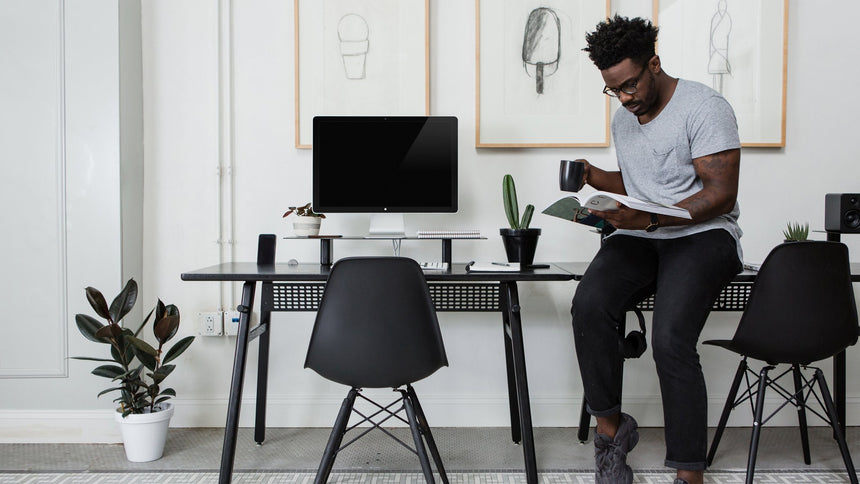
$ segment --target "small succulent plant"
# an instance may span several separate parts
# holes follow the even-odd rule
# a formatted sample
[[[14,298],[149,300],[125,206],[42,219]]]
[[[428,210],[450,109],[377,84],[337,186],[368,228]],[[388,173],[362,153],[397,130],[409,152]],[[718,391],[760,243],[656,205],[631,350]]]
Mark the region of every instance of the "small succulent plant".
[[[804,241],[808,239],[809,229],[809,223],[789,222],[783,231],[784,237],[786,241]]]

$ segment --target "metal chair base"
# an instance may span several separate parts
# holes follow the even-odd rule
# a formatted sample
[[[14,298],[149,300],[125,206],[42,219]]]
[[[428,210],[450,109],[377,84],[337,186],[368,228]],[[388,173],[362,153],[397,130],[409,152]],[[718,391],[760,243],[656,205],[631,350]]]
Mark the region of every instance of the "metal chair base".
[[[435,482],[429,456],[431,455],[442,483],[449,483],[440,455],[423,410],[411,385],[406,385],[405,389],[394,389],[400,393],[400,397],[385,407],[361,394],[359,388],[352,388],[343,402],[326,447],[314,483],[319,484],[327,482],[338,453],[374,429],[378,429],[417,455],[426,481],[431,484]],[[409,425],[413,439],[414,448],[381,426],[385,421],[395,418]],[[370,415],[364,415],[353,407],[358,396],[377,407],[377,411]],[[363,430],[344,445],[343,440],[346,433],[357,428],[366,422],[371,426]],[[353,412],[362,417],[360,421],[348,427],[350,416]],[[399,415],[402,412],[406,414],[406,419]],[[382,416],[378,421],[373,419]],[[391,409],[399,404],[399,408]],[[428,457],[427,449],[431,453]]]

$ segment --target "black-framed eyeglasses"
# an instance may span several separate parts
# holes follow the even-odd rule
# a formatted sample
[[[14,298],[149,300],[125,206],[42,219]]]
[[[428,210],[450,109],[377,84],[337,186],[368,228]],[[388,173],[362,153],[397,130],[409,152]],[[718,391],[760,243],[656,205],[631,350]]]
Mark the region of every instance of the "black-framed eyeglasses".
[[[638,83],[648,66],[647,62],[638,75],[635,80],[619,88],[610,88],[607,86],[605,86],[602,92],[607,95],[611,97],[618,98],[621,92],[630,95],[636,94],[637,90]]]

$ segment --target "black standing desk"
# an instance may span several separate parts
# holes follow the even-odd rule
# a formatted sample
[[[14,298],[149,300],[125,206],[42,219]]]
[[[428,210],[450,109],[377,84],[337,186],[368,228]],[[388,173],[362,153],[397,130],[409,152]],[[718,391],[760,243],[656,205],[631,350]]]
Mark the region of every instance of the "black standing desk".
[[[255,442],[262,443],[265,438],[265,426],[269,347],[271,331],[271,311],[313,311],[317,309],[330,269],[329,264],[285,264],[259,265],[252,263],[224,263],[180,275],[183,281],[240,281],[244,283],[239,311],[240,316],[219,478],[219,484],[229,483],[232,476],[242,392],[249,342],[259,336],[258,376],[255,429]],[[538,482],[536,461],[523,340],[521,312],[517,286],[517,282],[546,281],[571,281],[576,276],[558,264],[550,264],[550,268],[504,273],[467,273],[464,264],[451,264],[449,271],[425,271],[437,311],[478,311],[501,312],[507,372],[512,441],[523,444],[524,463],[527,482],[534,484]],[[251,329],[248,324],[258,281],[261,285],[261,308],[259,325]]]

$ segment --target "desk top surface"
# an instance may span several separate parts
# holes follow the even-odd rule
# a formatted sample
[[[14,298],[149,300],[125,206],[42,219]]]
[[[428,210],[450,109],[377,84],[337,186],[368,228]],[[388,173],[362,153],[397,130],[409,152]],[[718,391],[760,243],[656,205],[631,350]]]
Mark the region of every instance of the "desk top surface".
[[[272,265],[258,265],[252,262],[234,262],[219,264],[181,274],[181,279],[191,281],[325,281],[332,266],[309,263],[301,263],[297,265],[290,265],[286,263],[279,263]],[[428,281],[451,281],[455,282],[482,281],[537,281],[544,280],[553,281],[580,280],[589,264],[584,262],[558,262],[550,263],[550,268],[513,272],[496,273],[486,272],[466,272],[465,267],[466,263],[454,263],[448,271],[425,271],[425,276]],[[734,277],[733,282],[754,282],[757,272],[745,270]],[[860,263],[851,263],[852,282],[860,282]]]
[[[233,262],[215,265],[181,274],[182,280],[193,281],[259,281],[278,282],[301,281],[326,281],[332,266],[308,263],[293,265],[285,263],[277,263],[273,265],[258,265],[252,262]],[[576,275],[561,267],[561,263],[550,263],[550,268],[540,268],[516,272],[469,272],[465,270],[466,263],[452,263],[450,270],[443,271],[424,271],[427,281],[473,282],[490,281],[502,282],[507,281],[562,281],[573,280]]]

